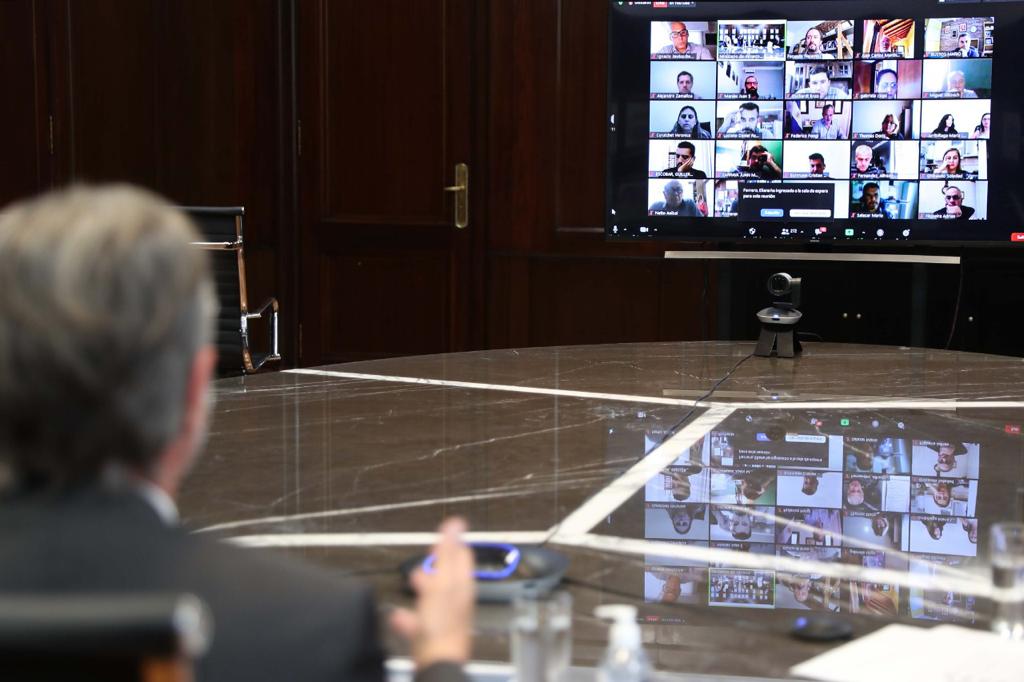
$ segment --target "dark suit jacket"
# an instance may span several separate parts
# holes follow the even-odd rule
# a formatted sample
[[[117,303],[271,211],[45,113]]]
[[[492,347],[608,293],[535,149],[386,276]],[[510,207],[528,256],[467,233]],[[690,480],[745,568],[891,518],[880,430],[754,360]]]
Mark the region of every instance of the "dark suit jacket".
[[[376,682],[385,678],[374,599],[367,587],[343,581],[328,572],[264,552],[241,549],[164,524],[147,502],[133,491],[113,492],[90,489],[44,500],[36,496],[9,497],[0,501],[0,593],[130,592],[192,592],[209,604],[215,623],[211,649],[197,664],[197,680],[279,680]],[[420,673],[418,681],[463,680],[459,667],[442,665]]]

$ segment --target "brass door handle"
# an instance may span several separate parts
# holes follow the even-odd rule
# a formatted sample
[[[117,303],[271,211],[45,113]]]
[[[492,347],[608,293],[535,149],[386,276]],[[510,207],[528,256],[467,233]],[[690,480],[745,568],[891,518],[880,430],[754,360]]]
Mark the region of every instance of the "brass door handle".
[[[464,163],[459,163],[455,165],[455,185],[447,186],[443,188],[444,192],[455,192],[454,219],[454,223],[456,228],[462,229],[467,227],[469,222],[468,207],[468,195],[469,191],[468,172],[468,165]]]

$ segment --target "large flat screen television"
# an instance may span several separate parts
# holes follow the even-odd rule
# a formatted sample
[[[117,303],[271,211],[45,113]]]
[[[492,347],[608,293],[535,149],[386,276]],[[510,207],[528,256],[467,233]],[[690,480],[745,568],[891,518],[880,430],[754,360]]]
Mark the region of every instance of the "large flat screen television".
[[[610,1],[606,237],[617,240],[771,241],[824,242],[1024,243],[1024,160],[1021,143],[1022,129],[1024,41],[1013,38],[1024,26],[1024,3],[908,0],[730,2],[628,2]]]

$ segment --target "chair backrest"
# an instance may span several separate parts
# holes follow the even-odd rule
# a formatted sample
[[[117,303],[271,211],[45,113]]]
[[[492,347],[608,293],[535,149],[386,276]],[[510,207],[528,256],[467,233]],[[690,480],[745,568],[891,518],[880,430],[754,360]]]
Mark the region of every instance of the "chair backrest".
[[[216,331],[219,356],[218,375],[223,376],[255,371],[267,362],[281,359],[277,347],[277,317],[278,307],[276,299],[268,299],[255,313],[249,307],[246,283],[243,229],[244,207],[181,207],[198,225],[205,241],[194,243],[198,247],[209,251],[217,288],[217,294],[220,305]],[[254,353],[249,344],[249,320],[260,318],[270,308],[270,347],[266,353]]]
[[[195,596],[154,594],[134,595],[0,595],[0,680],[49,681],[79,679],[101,679],[113,682],[131,681],[148,682],[189,682],[192,678],[192,662],[207,651],[211,636],[211,620],[207,607]]]

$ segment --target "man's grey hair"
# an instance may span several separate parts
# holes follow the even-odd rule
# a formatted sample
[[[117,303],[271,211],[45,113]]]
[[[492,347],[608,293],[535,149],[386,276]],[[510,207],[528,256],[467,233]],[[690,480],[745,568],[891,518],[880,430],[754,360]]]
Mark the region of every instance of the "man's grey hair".
[[[198,350],[210,340],[216,304],[207,256],[189,243],[199,239],[193,223],[181,212],[147,191],[121,185],[65,189],[15,204],[0,214],[0,405],[0,461],[9,466],[15,480],[27,485],[56,486],[74,484],[100,474],[108,464],[115,462],[144,474],[149,472],[156,457],[182,430],[189,375]]]

